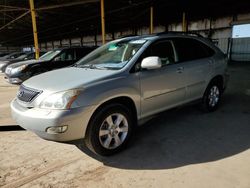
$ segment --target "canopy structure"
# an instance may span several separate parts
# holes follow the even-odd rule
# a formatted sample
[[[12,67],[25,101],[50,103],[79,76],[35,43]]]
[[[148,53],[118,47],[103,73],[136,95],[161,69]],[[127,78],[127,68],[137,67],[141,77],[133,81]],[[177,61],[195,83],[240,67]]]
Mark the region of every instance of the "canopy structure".
[[[105,8],[105,24],[106,32],[110,33],[127,29],[136,31],[137,28],[150,25],[150,7],[154,7],[154,25],[161,25],[166,26],[170,23],[177,22],[182,22],[183,16],[183,12],[185,12],[185,18],[189,20],[195,20],[207,18],[211,19],[215,19],[222,16],[233,15],[237,13],[245,13],[250,11],[250,2],[245,0],[231,1],[226,0],[208,1],[180,0],[120,0],[104,0]],[[101,17],[101,11],[100,0],[35,0],[34,2],[36,13],[36,17],[39,42],[47,41],[71,37],[75,37],[87,35],[102,34]],[[33,43],[32,19],[31,18],[29,0],[0,0],[0,44],[5,45],[25,45]]]

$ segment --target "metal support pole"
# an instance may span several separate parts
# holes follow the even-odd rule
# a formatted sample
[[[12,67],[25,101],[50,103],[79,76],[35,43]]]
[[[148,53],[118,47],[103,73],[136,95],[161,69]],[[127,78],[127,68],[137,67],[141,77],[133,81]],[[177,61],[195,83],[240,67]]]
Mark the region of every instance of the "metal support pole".
[[[150,34],[153,34],[154,27],[153,25],[154,15],[154,11],[153,13],[154,10],[152,5],[150,8]]]
[[[97,34],[94,35],[94,41],[96,47],[97,45]]]
[[[183,12],[182,19],[182,28],[183,32],[186,32],[187,31],[187,27],[186,14],[187,13]]]
[[[105,44],[106,43],[106,39],[105,26],[105,19],[104,4],[104,0],[101,0],[101,18],[102,32],[102,43]]]
[[[81,41],[80,39],[81,46],[82,48],[83,44],[83,36],[81,36]]]
[[[72,46],[72,42],[70,37],[69,39],[69,44],[70,48]]]
[[[30,6],[31,15],[32,19],[33,32],[34,40],[35,51],[36,57],[35,55],[36,59],[39,59],[39,53],[38,38],[37,31],[36,18],[34,4],[34,0],[29,0]]]

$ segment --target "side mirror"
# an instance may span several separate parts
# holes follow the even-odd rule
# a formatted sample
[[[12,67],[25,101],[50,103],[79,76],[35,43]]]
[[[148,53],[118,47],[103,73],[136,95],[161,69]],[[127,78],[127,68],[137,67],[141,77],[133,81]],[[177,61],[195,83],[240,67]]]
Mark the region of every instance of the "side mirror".
[[[152,70],[150,69],[157,69],[162,67],[162,63],[160,58],[156,56],[150,56],[152,57],[148,57],[143,59],[141,64],[141,68]]]

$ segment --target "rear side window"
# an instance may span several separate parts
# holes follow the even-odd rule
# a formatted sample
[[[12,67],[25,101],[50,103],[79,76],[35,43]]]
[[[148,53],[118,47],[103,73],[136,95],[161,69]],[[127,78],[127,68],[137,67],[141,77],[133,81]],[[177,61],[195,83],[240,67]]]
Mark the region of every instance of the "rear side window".
[[[80,49],[76,49],[76,54],[77,60],[78,60],[82,58],[92,51],[94,49],[88,48],[78,48]]]
[[[175,39],[174,40],[174,44],[177,52],[178,58],[178,62],[188,61],[200,59],[209,57],[213,56],[215,52],[209,47],[203,43],[195,39],[185,38],[177,38]]]

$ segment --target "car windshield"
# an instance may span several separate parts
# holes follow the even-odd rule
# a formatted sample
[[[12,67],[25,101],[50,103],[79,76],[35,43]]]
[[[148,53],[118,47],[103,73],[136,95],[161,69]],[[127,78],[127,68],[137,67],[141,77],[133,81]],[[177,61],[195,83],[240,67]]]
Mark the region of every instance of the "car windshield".
[[[50,61],[51,60],[61,52],[61,50],[52,50],[54,51],[50,51],[41,56],[39,59],[45,61]]]
[[[22,55],[16,58],[17,60],[21,59],[20,60],[25,58],[29,55],[27,54],[23,54],[25,55]]]
[[[110,42],[95,50],[91,53],[79,61],[74,65],[77,67],[85,68],[108,69],[120,69],[124,67],[129,61],[138,51],[146,42],[146,40],[138,39],[124,39],[122,40],[118,40]]]
[[[18,53],[14,52],[14,53],[9,54],[3,57],[3,58],[8,59],[13,59],[18,57],[24,54],[25,53]]]

